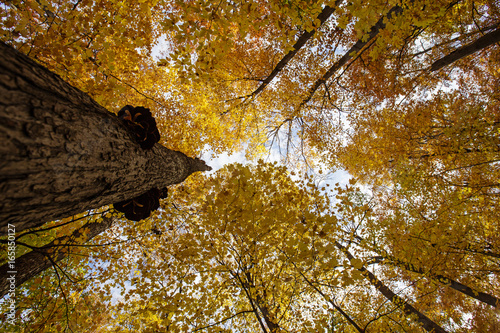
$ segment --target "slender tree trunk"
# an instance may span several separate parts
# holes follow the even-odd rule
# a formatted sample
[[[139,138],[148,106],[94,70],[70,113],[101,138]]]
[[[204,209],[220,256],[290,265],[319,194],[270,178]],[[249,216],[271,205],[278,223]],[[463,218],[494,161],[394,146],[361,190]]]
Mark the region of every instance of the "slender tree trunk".
[[[253,312],[261,328],[263,333],[268,333],[268,332],[264,323],[260,317],[260,315],[258,309],[252,296],[251,296],[248,283],[244,282],[238,272],[231,272],[232,276],[237,278],[239,283],[245,294],[252,308],[252,312]]]
[[[6,263],[0,267],[0,298],[7,294],[12,288],[10,280],[14,281],[16,288],[55,264],[65,258],[71,253],[71,248],[80,244],[85,244],[93,238],[107,229],[112,225],[114,218],[103,217],[101,221],[95,221],[89,222],[76,230],[69,236],[63,236],[40,248],[35,249],[17,258],[11,262]],[[74,240],[79,240],[77,244]],[[10,276],[14,279],[9,280]]]
[[[338,311],[359,333],[363,333],[366,331],[358,325],[355,321],[332,300],[308,279],[307,278],[297,267],[293,262],[294,267],[299,271],[299,273],[310,287],[311,287],[323,297],[328,303],[334,307],[334,309]]]
[[[440,333],[447,333],[444,329],[422,313],[420,312],[402,298],[394,293],[392,290],[385,285],[372,273],[364,267],[357,268],[377,290],[396,306],[402,309],[405,314],[415,317],[417,321],[421,324],[424,329],[429,332]],[[343,246],[339,243],[335,242],[336,247],[344,253],[349,260],[354,259],[354,256]]]
[[[319,27],[311,31],[306,31],[300,35],[293,47],[276,65],[271,72],[265,79],[261,81],[260,85],[251,93],[247,95],[239,97],[235,99],[245,99],[250,97],[254,97],[261,93],[267,86],[283,69],[289,62],[298,52],[311,38]],[[320,21],[320,26],[324,24],[329,17],[333,14],[336,9],[329,6],[325,6],[322,11],[317,17],[316,19]],[[335,8],[339,5],[342,0],[337,0],[335,3]],[[222,116],[226,114],[231,110],[229,109],[221,113]]]
[[[7,45],[0,43],[0,232],[5,235],[9,224],[15,225],[16,232],[88,210],[139,196],[154,187],[159,189],[181,182],[194,172],[209,170],[205,163],[157,144],[150,150],[143,150],[126,127],[116,116],[99,105],[86,94],[66,83],[61,78]]]
[[[382,255],[382,258],[387,259],[382,262],[387,264],[402,268],[408,271],[424,275],[432,279],[450,287],[451,288],[462,293],[494,307],[500,307],[500,300],[492,295],[475,290],[459,282],[439,274],[434,273],[415,266],[415,265],[406,262],[389,255]]]
[[[460,59],[490,46],[496,43],[500,42],[500,28],[495,30],[484,35],[473,42],[463,46],[440,59],[434,62],[430,67],[430,71],[437,71],[446,66]]]
[[[390,9],[388,13],[379,20],[376,24],[372,26],[370,30],[367,34],[367,38],[363,38],[358,40],[339,60],[335,62],[321,78],[317,80],[311,88],[310,88],[306,98],[301,102],[300,107],[301,107],[308,103],[311,99],[316,91],[321,85],[326,83],[329,78],[333,75],[351,59],[358,54],[358,52],[377,36],[380,30],[384,29],[386,25],[385,23],[393,17],[403,12],[403,8],[397,5]]]
[[[305,32],[301,35],[293,46],[293,50],[289,51],[278,63],[274,68],[270,75],[265,79],[261,83],[259,87],[247,97],[254,96],[258,95],[281,71],[287,64],[306,43],[311,37],[315,34],[316,30],[312,30],[308,32]],[[319,15],[318,14],[317,20],[319,20],[321,25],[334,13],[335,9],[326,5],[325,7]],[[334,5],[337,6],[340,4],[341,0],[337,0]]]
[[[260,311],[265,322],[271,333],[278,332],[280,328],[275,319],[271,315],[268,307],[265,303],[266,299],[261,297],[257,291],[255,297],[253,301],[254,303]],[[256,289],[252,282],[252,277],[250,272],[246,271],[245,274],[246,279],[246,283],[245,288],[248,288],[248,290]],[[263,291],[265,297],[265,288]]]

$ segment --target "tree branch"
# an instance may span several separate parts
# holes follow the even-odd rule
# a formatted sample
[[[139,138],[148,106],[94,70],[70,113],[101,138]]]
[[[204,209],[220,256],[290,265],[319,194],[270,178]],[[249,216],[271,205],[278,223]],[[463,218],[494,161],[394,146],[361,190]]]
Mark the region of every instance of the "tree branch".
[[[301,35],[293,46],[293,50],[290,51],[281,59],[267,78],[263,80],[261,84],[255,91],[245,97],[253,97],[259,94],[276,76],[287,64],[305,44],[315,33],[316,29],[309,31],[311,32],[306,31]],[[316,19],[320,21],[320,26],[332,15],[335,10],[335,8],[330,7],[326,6]],[[337,0],[335,3],[336,7],[340,4],[341,0]]]
[[[380,30],[384,29],[386,25],[383,21],[389,20],[393,17],[403,12],[403,8],[397,5],[392,8],[389,11],[384,17],[380,18],[378,22],[373,26],[371,28],[367,35],[364,36],[360,39],[334,64],[330,68],[321,78],[317,80],[314,84],[309,90],[308,95],[301,103],[299,107],[300,108],[309,102],[316,91],[319,87],[327,81],[330,77],[350,60],[354,56],[369,43],[372,39],[376,37],[380,31]]]
[[[288,63],[315,33],[317,29],[315,29],[309,32],[306,31],[301,35],[293,46],[293,50],[289,51],[278,63],[271,72],[265,79],[261,80],[260,79],[261,83],[258,88],[251,93],[247,95],[236,98],[237,99],[245,99],[252,98],[256,96],[263,91],[266,86],[275,78]],[[332,15],[336,8],[326,6],[316,19],[320,21],[320,26]],[[334,5],[337,6],[340,4],[341,0],[337,0]],[[220,115],[224,115],[230,111],[227,110],[223,112]],[[241,104],[244,104],[244,100]]]
[[[394,304],[402,309],[405,314],[415,316],[417,321],[421,324],[423,328],[429,332],[440,333],[447,333],[444,329],[422,313],[415,308],[407,302],[401,297],[396,294],[379,280],[376,276],[364,267],[362,266],[361,268],[357,268],[378,291]],[[346,255],[346,257],[350,260],[354,259],[354,256],[343,246],[339,242],[335,242],[335,246],[342,252]]]
[[[252,313],[255,311],[251,310],[243,310],[245,311],[241,311],[231,316],[217,322],[200,328],[196,329],[193,331],[190,332],[192,333],[205,329],[215,326],[231,319],[241,314],[246,313]]]
[[[430,72],[437,71],[450,64],[458,60],[474,53],[490,46],[495,43],[500,42],[500,28],[484,35],[475,41],[461,47],[440,59],[435,61],[430,68]]]

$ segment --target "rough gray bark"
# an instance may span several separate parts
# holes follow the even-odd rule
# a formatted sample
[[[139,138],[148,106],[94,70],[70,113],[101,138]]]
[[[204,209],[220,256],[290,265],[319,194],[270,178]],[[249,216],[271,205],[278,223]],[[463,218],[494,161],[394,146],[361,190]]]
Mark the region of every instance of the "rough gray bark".
[[[0,234],[6,234],[8,223],[16,226],[16,232],[91,209],[136,197],[154,187],[161,188],[181,182],[193,172],[211,170],[204,162],[156,144],[151,150],[145,151],[135,142],[133,136],[116,116],[99,105],[86,94],[66,83],[59,77],[7,45],[0,43],[0,143],[0,230]]]
[[[73,232],[71,236],[63,236],[40,248],[35,249],[17,258],[13,261],[0,266],[0,299],[10,291],[10,283],[9,278],[12,277],[16,287],[20,286],[25,282],[52,266],[66,257],[71,251],[72,246],[80,244],[84,244],[113,225],[114,217],[104,217],[100,222],[95,221],[89,222]],[[79,244],[74,243],[76,239],[80,239]]]

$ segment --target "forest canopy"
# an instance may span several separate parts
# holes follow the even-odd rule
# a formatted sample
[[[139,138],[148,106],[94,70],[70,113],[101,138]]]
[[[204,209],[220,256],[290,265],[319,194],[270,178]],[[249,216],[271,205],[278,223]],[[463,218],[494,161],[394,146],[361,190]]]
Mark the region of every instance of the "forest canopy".
[[[500,332],[500,5],[497,1],[408,0],[330,1],[298,0],[152,0],[130,1],[102,0],[25,0],[0,3],[0,40],[25,54],[114,113],[126,105],[148,107],[155,118],[163,147],[204,158],[231,155],[246,157],[209,173],[195,174],[176,186],[170,186],[156,213],[136,223],[108,205],[15,234],[17,264],[32,255],[43,268],[1,301],[1,330],[30,332]],[[0,264],[5,272],[8,259],[8,237],[0,239]]]

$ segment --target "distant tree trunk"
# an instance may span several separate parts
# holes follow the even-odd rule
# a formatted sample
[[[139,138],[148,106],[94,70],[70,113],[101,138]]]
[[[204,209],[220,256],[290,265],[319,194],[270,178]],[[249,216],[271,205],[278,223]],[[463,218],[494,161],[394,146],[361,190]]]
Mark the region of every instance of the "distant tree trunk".
[[[260,311],[265,322],[271,333],[275,333],[280,331],[280,327],[277,320],[272,316],[266,303],[266,296],[265,298],[266,291],[264,288],[263,290],[264,297],[261,297],[258,292],[255,295],[253,302]],[[253,279],[251,273],[247,270],[245,270],[244,273],[246,280],[244,288],[246,288],[251,291],[252,289],[257,290],[256,286],[252,283]]]
[[[430,71],[437,71],[450,64],[458,60],[490,46],[496,43],[500,42],[500,28],[486,34],[474,41],[461,47],[440,59],[435,61],[430,67]]]
[[[15,259],[15,261],[6,263],[0,267],[0,299],[8,293],[11,288],[9,279],[12,275],[16,288],[68,256],[72,251],[72,247],[86,243],[113,225],[114,217],[106,217],[102,216],[102,221],[95,221],[89,222],[76,230],[69,236],[60,237],[51,242],[43,247],[37,248]]]
[[[181,182],[194,172],[209,170],[205,163],[157,144],[150,151],[143,150],[134,140],[133,136],[116,116],[102,107],[84,93],[65,82],[58,76],[7,45],[0,42],[0,234],[6,234],[8,223],[16,226],[16,232],[88,210],[139,196],[154,187],[158,189]]]
[[[399,267],[408,271],[424,275],[425,276],[464,294],[474,298],[479,301],[483,302],[494,307],[500,307],[500,300],[494,296],[471,288],[459,282],[445,276],[437,274],[432,271],[428,271],[414,265],[405,261],[389,255],[380,253],[382,258],[383,258],[382,263],[394,266]]]
[[[365,36],[357,41],[340,59],[335,62],[321,78],[319,78],[309,90],[305,99],[301,102],[300,107],[302,107],[310,101],[317,90],[321,85],[326,83],[329,78],[330,78],[351,59],[355,56],[372,40],[378,35],[381,30],[385,28],[387,21],[403,12],[403,8],[397,5],[390,9],[386,15],[379,19],[376,24],[372,26]]]
[[[290,50],[278,63],[274,68],[270,74],[263,80],[259,86],[255,91],[248,95],[248,97],[257,95],[275,78],[288,63],[315,33],[316,29],[311,30],[303,32],[296,42],[293,46],[293,50]],[[333,14],[336,8],[340,4],[341,0],[337,0],[334,7],[325,6],[321,12],[316,19],[320,22],[320,26]]]
[[[362,333],[366,331],[358,325],[353,319],[334,302],[331,298],[326,295],[315,285],[299,270],[300,275],[301,275],[308,285],[314,289],[317,292],[336,310],[355,328],[357,332]],[[293,263],[293,264],[297,270],[297,266]]]
[[[255,300],[250,291],[251,287],[249,283],[247,283],[249,282],[242,280],[246,278],[245,275],[235,272],[230,271],[231,275],[238,280],[239,284],[241,288],[244,292],[252,308],[252,312],[253,312],[261,328],[263,333],[268,333],[266,326],[264,323],[266,320],[266,318],[262,319],[260,314],[259,313],[259,307]]]
[[[434,322],[407,302],[401,297],[396,294],[384,284],[372,273],[364,267],[357,268],[377,290],[396,306],[400,308],[406,315],[414,317],[416,321],[418,321],[426,331],[436,333],[448,333],[443,328]],[[354,259],[354,256],[343,246],[339,243],[335,242],[336,247],[344,253],[349,260]]]

